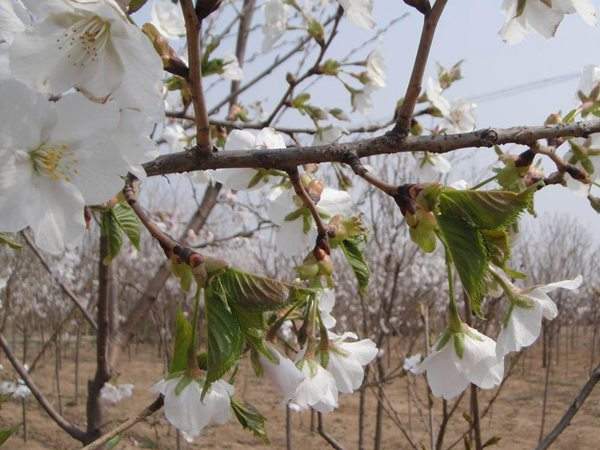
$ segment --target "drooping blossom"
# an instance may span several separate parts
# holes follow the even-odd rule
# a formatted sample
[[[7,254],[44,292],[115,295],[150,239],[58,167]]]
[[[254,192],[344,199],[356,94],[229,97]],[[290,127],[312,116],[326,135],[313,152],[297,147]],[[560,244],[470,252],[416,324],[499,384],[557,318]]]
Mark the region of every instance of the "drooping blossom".
[[[290,359],[284,356],[271,345],[268,348],[270,352],[275,358],[277,362],[271,360],[263,355],[259,355],[259,360],[264,373],[277,388],[285,402],[292,399],[300,383],[304,380],[305,376]]]
[[[364,366],[368,365],[378,354],[378,350],[374,342],[370,339],[365,339],[359,340],[356,334],[347,332],[340,336],[329,331],[329,352],[328,361],[326,369],[333,375],[339,392],[349,394],[361,387],[364,377]]]

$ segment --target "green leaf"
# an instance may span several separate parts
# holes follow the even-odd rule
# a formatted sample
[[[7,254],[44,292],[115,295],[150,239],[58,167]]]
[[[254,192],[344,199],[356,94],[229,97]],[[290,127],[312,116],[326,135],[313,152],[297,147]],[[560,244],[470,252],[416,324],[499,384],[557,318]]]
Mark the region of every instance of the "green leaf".
[[[574,109],[568,112],[563,119],[564,124],[568,124],[573,123],[576,117],[578,110],[576,109]]]
[[[477,315],[481,314],[480,308],[484,290],[484,277],[488,264],[488,259],[485,244],[481,232],[462,220],[453,216],[439,215],[437,219],[442,239],[443,239],[460,278],[464,289],[469,297],[472,311]]]
[[[354,273],[358,283],[359,291],[364,292],[368,286],[370,275],[370,271],[361,248],[362,240],[360,239],[355,238],[351,239],[347,239],[341,242],[340,246],[348,263],[351,267]]]
[[[531,205],[534,191],[529,189],[519,193],[504,191],[487,191],[457,190],[447,189],[440,194],[440,210],[443,215],[450,216],[461,219],[475,228],[486,229],[495,229],[507,226],[516,221],[520,213]]]
[[[108,252],[103,261],[105,265],[108,265],[120,252],[123,242],[122,231],[111,209],[102,213],[101,228],[101,232],[108,242]]]
[[[242,403],[232,398],[231,401],[231,406],[237,419],[244,429],[251,431],[256,437],[260,439],[266,444],[270,443],[265,428],[266,419],[255,407],[248,403]]]
[[[0,430],[0,446],[1,446],[18,430],[19,426],[16,426],[11,428],[3,430]]]
[[[260,311],[270,311],[279,309],[287,305],[296,290],[302,290],[304,289],[265,277],[247,273],[233,268],[228,268],[215,277],[219,279],[226,293],[226,298],[229,303],[239,305],[249,310]]]
[[[105,444],[105,448],[108,450],[114,449],[120,442],[122,438],[122,436],[121,435],[117,435],[112,438]]]
[[[204,393],[208,390],[210,384],[223,376],[240,359],[244,341],[240,326],[227,302],[228,293],[220,277],[218,276],[209,281],[205,290],[205,307],[207,326],[207,377],[204,387]]]
[[[437,243],[435,232],[433,228],[430,225],[423,221],[420,221],[416,227],[409,227],[409,233],[412,240],[414,242],[418,245],[420,249],[426,253],[430,253],[434,251],[436,247]]]
[[[0,233],[0,245],[4,245],[8,246],[13,249],[18,250],[22,248],[22,245],[17,242],[10,237],[11,236],[6,233]]]
[[[169,374],[171,374],[183,371],[187,368],[188,356],[189,348],[192,343],[192,326],[183,313],[181,309],[178,309],[176,316],[176,324],[175,341],[173,354],[169,369]]]
[[[482,230],[481,232],[487,251],[489,257],[492,262],[499,267],[504,268],[510,257],[511,252],[508,233],[505,229],[499,229],[495,230]]]
[[[135,212],[127,203],[121,202],[114,206],[111,211],[118,225],[128,238],[132,245],[138,250],[140,249],[140,234],[141,224]]]

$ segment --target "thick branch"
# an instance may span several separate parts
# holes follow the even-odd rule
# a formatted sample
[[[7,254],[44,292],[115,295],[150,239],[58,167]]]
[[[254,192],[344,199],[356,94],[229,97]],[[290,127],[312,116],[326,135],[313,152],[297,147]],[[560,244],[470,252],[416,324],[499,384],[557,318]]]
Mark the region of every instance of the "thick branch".
[[[36,256],[42,265],[68,298],[73,302],[75,306],[82,314],[88,323],[95,329],[97,329],[97,325],[90,313],[84,306],[75,293],[58,278],[48,262],[27,234],[23,232],[21,233],[27,244]]]
[[[181,5],[185,21],[187,38],[189,67],[189,76],[188,80],[190,85],[195,115],[197,132],[197,141],[198,149],[203,153],[207,153],[211,152],[209,122],[208,117],[202,84],[202,74],[200,44],[200,23],[193,4],[192,0],[181,0]]]
[[[0,346],[6,355],[15,370],[28,387],[41,406],[53,420],[60,427],[72,437],[84,443],[87,434],[82,430],[78,428],[73,424],[69,422],[56,411],[43,394],[35,384],[30,376],[14,355],[3,335],[0,333]]]
[[[583,405],[587,398],[593,390],[596,385],[600,380],[600,364],[592,372],[589,379],[584,385],[562,417],[551,432],[547,434],[545,438],[540,442],[536,448],[536,450],[546,450],[570,424],[571,421]]]
[[[561,137],[586,137],[593,133],[600,132],[600,121],[595,120],[563,125],[482,129],[471,132],[446,135],[410,136],[405,138],[395,133],[388,133],[382,136],[346,143],[337,143],[319,146],[291,147],[284,149],[264,149],[231,151],[200,155],[192,151],[164,155],[144,165],[147,175],[152,176],[219,168],[272,168],[285,170],[291,166],[313,163],[338,162],[346,163],[352,154],[360,158],[378,155],[406,152],[425,151],[433,153],[445,153],[459,149],[477,147],[491,147],[495,145],[512,144],[529,145],[537,139],[551,139]]]
[[[413,112],[415,108],[417,100],[421,92],[423,76],[425,71],[436,27],[446,4],[448,0],[437,0],[433,7],[424,17],[424,21],[419,45],[408,86],[399,111],[397,119],[396,130],[402,134],[406,134],[410,128]]]

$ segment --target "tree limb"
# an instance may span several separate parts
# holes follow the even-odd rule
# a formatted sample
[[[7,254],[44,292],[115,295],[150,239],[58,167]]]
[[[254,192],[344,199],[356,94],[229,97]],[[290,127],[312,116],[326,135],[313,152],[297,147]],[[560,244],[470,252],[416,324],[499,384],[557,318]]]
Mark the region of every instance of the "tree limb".
[[[235,150],[198,156],[197,152],[189,151],[163,155],[143,165],[148,175],[152,176],[220,168],[252,168],[285,169],[291,166],[313,163],[346,162],[355,155],[358,159],[376,155],[423,151],[434,153],[445,153],[460,149],[476,147],[491,147],[495,145],[512,144],[529,145],[539,139],[551,139],[561,137],[586,137],[593,133],[600,132],[600,120],[593,120],[564,125],[526,126],[507,128],[487,128],[471,132],[446,135],[410,136],[404,138],[396,133],[391,132],[384,135],[348,143],[337,143],[317,146],[293,147],[278,149]]]

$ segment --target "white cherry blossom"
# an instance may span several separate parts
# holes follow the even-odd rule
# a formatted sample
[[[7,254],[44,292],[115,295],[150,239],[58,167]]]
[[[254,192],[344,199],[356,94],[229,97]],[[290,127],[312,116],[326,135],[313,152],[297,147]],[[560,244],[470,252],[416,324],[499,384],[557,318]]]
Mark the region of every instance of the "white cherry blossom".
[[[442,175],[447,174],[451,169],[451,163],[442,155],[434,153],[424,152],[416,154],[412,154],[416,164],[416,168],[415,174],[419,179],[431,181],[437,179]]]
[[[353,24],[364,29],[372,29],[375,25],[375,20],[372,13],[373,7],[373,0],[337,0],[344,10],[344,14],[348,19]]]
[[[344,134],[345,130],[341,127],[331,125],[326,127],[318,129],[314,136],[312,144],[314,146],[330,144],[339,141]]]
[[[305,376],[304,380],[300,383],[290,404],[293,409],[300,411],[310,408],[322,413],[327,413],[333,411],[338,405],[338,390],[335,378],[330,372],[325,369],[316,361],[312,359],[307,359],[300,362],[301,368]]]
[[[317,235],[316,227],[309,211],[305,209],[301,199],[296,195],[293,189],[281,185],[272,190],[268,197],[270,203],[268,211],[269,219],[279,227],[275,231],[275,240],[278,248],[288,255],[297,255],[314,245]],[[316,205],[320,212],[330,217],[337,215],[348,215],[352,208],[352,199],[346,191],[325,187],[321,193]],[[302,214],[297,213],[302,209]]]
[[[115,104],[97,105],[79,94],[71,94],[54,103],[48,102],[44,96],[32,91],[24,85],[14,80],[0,81],[0,97],[13,107],[1,109],[0,132],[0,155],[4,162],[0,169],[0,185],[3,193],[0,199],[0,231],[17,232],[28,226],[32,228],[35,241],[43,250],[55,254],[61,253],[66,245],[78,243],[85,229],[83,210],[84,204],[99,204],[111,199],[123,186],[122,178],[132,167],[125,157],[136,152],[132,145],[138,141],[137,135],[130,137],[122,130],[118,129],[120,117]]]
[[[541,0],[526,0],[523,5],[520,0],[504,0],[502,7],[506,17],[506,21],[499,33],[505,42],[512,44],[519,43],[529,32],[535,32],[546,38],[550,38],[554,36],[565,14],[578,13],[588,25],[596,25],[598,18],[597,11],[590,0],[555,0],[548,2]],[[518,10],[522,4],[522,11]]]
[[[265,16],[263,28],[263,32],[264,36],[261,50],[266,51],[270,50],[286,31],[290,7],[281,0],[268,0],[263,7]]]
[[[271,128],[265,128],[257,133],[252,130],[232,130],[225,143],[224,151],[278,148],[286,148],[285,141],[282,135]],[[235,190],[249,190],[258,188],[264,185],[268,180],[268,176],[261,176],[258,170],[247,168],[241,168],[237,169],[219,169],[214,172],[214,178],[228,188]]]
[[[511,352],[516,352],[525,347],[532,345],[540,335],[542,323],[542,319],[553,320],[558,314],[557,306],[547,294],[559,288],[573,291],[579,288],[582,283],[581,275],[571,280],[565,280],[545,285],[539,285],[523,289],[514,286],[506,276],[498,270],[493,269],[499,278],[500,283],[507,294],[510,304],[509,310],[501,331],[497,339],[496,351],[499,358]]]
[[[182,37],[186,34],[185,22],[180,5],[169,0],[155,0],[152,5],[151,14],[151,22],[159,31],[163,35],[168,38],[174,39]]]
[[[367,69],[366,72],[369,80],[369,84],[373,86],[378,88],[382,88],[386,86],[386,82],[385,81],[386,77],[385,72],[386,69],[383,54],[378,48],[369,54],[366,61],[366,65]]]
[[[149,40],[138,27],[132,24],[114,0],[50,0],[42,2],[35,0],[23,0],[26,6],[37,20],[23,32],[16,34],[10,49],[10,63],[12,72],[15,77],[43,92],[51,94],[60,94],[74,87],[79,89],[91,98],[99,100],[111,95],[118,100],[121,107],[140,110],[154,118],[162,109],[161,83],[162,73],[162,63]]]
[[[264,373],[271,381],[275,385],[282,396],[284,403],[292,399],[300,383],[304,380],[305,376],[296,366],[294,362],[282,355],[271,344],[267,347],[271,353],[278,361],[278,364],[272,361],[261,354],[259,360]]]
[[[331,314],[335,305],[335,293],[334,289],[329,288],[325,288],[319,292],[318,301],[318,307],[322,323],[327,329],[331,329],[336,325],[336,321],[335,317]]]
[[[364,378],[364,366],[368,365],[378,354],[378,350],[374,342],[370,339],[357,340],[358,338],[355,333],[347,332],[340,336],[329,331],[329,355],[326,369],[331,373],[336,381],[338,391],[342,393],[351,394],[361,386]],[[349,338],[354,341],[348,342]]]
[[[403,368],[405,371],[413,373],[413,374],[418,372],[418,367],[422,359],[421,353],[417,353],[416,355],[410,356],[405,357],[403,364]]]
[[[211,385],[203,399],[201,398],[203,386],[199,380],[188,380],[188,384],[178,393],[176,392],[178,384],[183,381],[181,376],[173,378],[162,380],[152,387],[154,391],[163,395],[165,416],[171,425],[187,435],[187,438],[192,439],[200,435],[205,427],[212,424],[225,424],[229,419],[231,414],[230,399],[234,392],[234,386],[222,380],[218,380]]]
[[[578,86],[578,91],[585,95],[587,97],[589,97],[592,90],[597,87],[600,82],[600,66],[592,65],[586,65],[583,69],[581,75]]]
[[[239,81],[243,79],[243,71],[236,56],[231,54],[224,56],[223,61],[224,64],[223,71],[221,74],[222,78],[229,80],[235,81]]]
[[[459,99],[451,103],[450,110],[445,118],[446,131],[449,133],[457,133],[473,131],[475,129],[476,119],[475,121],[474,111],[476,107],[474,103]]]
[[[362,90],[353,91],[351,95],[351,101],[353,110],[361,114],[367,114],[371,112],[373,108],[373,104],[372,95],[375,89],[372,85],[365,85]]]
[[[456,397],[472,383],[483,389],[490,389],[500,384],[504,373],[504,366],[503,359],[496,356],[496,343],[491,339],[475,329],[463,324],[463,331],[456,333],[447,331],[440,339],[431,354],[427,356],[419,366],[417,372],[421,373],[426,372],[427,381],[434,395],[449,400]],[[460,341],[462,341],[462,357],[457,352],[457,347],[461,346]]]
[[[118,403],[123,400],[132,396],[133,392],[134,384],[126,384],[114,385],[109,382],[105,383],[100,392],[100,398],[105,402],[114,405]]]

